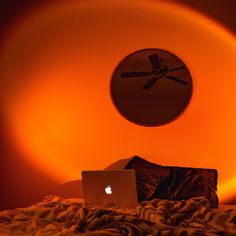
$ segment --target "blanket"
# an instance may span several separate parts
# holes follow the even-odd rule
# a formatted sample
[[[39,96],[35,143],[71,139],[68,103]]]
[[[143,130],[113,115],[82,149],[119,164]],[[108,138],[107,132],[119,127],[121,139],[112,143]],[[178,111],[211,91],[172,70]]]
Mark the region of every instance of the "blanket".
[[[50,235],[64,236],[89,235],[145,235],[203,235],[236,235],[236,208],[228,209],[224,209],[210,208],[208,200],[203,197],[192,198],[187,200],[175,201],[155,199],[141,202],[136,208],[130,209],[126,209],[94,207],[86,207],[81,199],[65,199],[54,196],[47,196],[43,201],[26,208],[17,208],[13,210],[0,211],[0,235],[35,235],[33,236]]]

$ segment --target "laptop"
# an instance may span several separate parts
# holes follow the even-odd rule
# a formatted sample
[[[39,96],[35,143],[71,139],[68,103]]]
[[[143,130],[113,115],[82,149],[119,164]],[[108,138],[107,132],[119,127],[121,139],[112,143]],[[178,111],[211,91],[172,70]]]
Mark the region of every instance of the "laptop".
[[[93,206],[121,208],[132,208],[136,207],[138,203],[137,196],[136,184],[135,171],[133,170],[98,170],[94,171],[82,171],[82,181],[85,204],[89,206]]]

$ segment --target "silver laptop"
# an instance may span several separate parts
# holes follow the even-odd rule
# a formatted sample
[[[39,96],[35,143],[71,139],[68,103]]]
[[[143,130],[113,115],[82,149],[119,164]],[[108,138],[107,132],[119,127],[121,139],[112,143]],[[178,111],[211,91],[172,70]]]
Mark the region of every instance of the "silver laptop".
[[[82,177],[83,191],[85,202],[85,204],[95,206],[109,207],[122,208],[131,208],[136,207],[138,202],[137,199],[136,181],[135,174],[135,170],[104,170],[100,171],[82,171]]]

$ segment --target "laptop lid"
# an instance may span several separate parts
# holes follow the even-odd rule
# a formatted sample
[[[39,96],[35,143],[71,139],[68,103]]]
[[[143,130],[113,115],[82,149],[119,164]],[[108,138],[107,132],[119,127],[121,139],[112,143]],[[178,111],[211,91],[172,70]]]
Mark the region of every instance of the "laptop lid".
[[[138,202],[137,199],[136,181],[135,174],[134,170],[101,170],[97,171],[82,171],[82,177],[83,191],[85,202],[88,205],[108,207],[129,208],[136,207]]]

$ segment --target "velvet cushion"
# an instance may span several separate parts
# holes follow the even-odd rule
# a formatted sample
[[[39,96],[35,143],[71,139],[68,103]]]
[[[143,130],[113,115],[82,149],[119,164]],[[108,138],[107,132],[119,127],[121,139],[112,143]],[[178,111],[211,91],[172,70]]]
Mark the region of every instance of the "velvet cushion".
[[[217,180],[218,176],[217,174],[217,170],[213,169],[192,168],[178,167],[167,167],[169,170],[170,175],[162,182],[156,190],[152,197],[155,198],[174,200],[188,199],[192,197],[198,197],[202,196],[206,197],[209,201],[211,207],[218,207],[218,198],[216,193],[217,189]]]
[[[153,163],[147,161],[137,156],[134,156],[127,164],[124,169],[134,169],[136,174],[136,181],[137,185],[138,199],[139,201],[150,200],[158,187],[159,187],[160,183],[169,176],[169,171],[168,169]]]
[[[148,200],[155,198],[174,200],[188,199],[192,197],[197,197],[202,196],[206,197],[209,201],[211,207],[218,207],[218,198],[216,193],[217,187],[217,170],[213,169],[191,168],[179,167],[165,166],[161,166],[147,161],[135,155],[134,157],[130,159],[124,168],[127,169],[134,169],[136,174],[138,198],[139,201]]]

